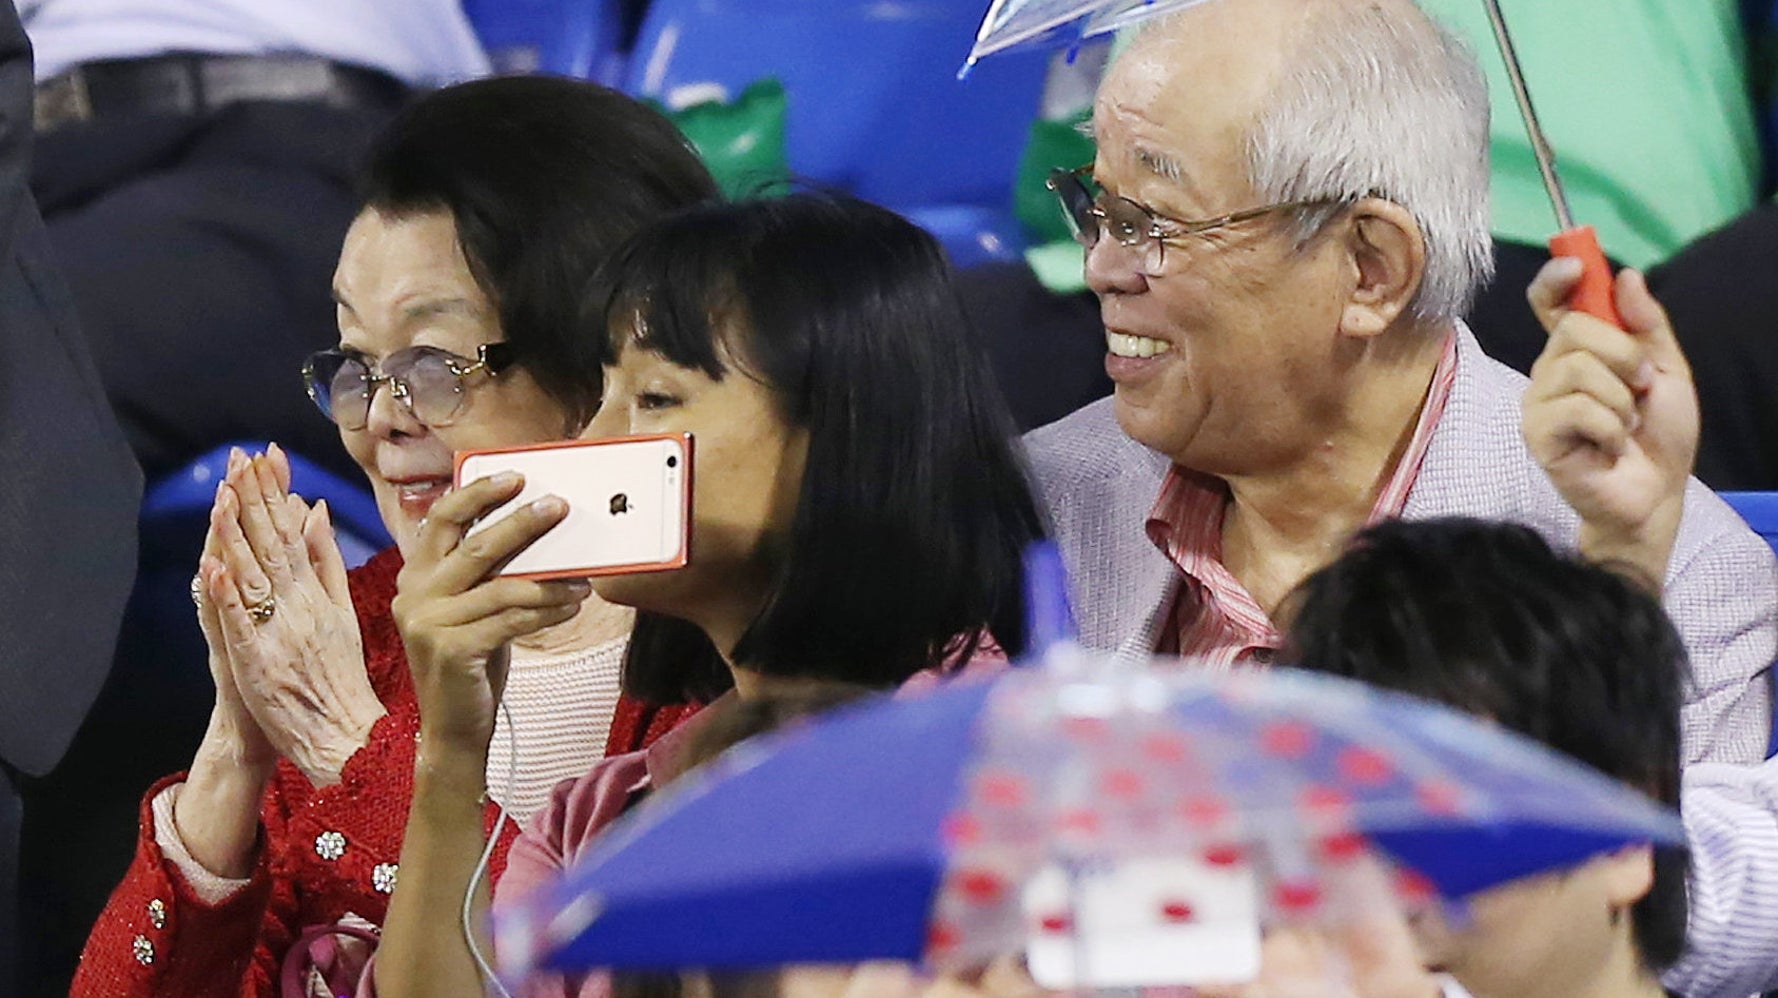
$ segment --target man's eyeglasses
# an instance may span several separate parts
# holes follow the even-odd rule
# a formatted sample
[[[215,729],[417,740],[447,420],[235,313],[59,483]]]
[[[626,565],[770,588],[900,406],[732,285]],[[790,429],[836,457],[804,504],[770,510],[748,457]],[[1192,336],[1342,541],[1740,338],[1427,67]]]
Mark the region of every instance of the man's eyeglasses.
[[[473,361],[441,349],[421,346],[398,351],[384,360],[377,374],[360,354],[334,349],[317,352],[306,360],[301,370],[309,396],[327,417],[347,430],[363,430],[378,384],[389,383],[394,398],[402,403],[415,418],[430,427],[446,426],[461,412],[465,399],[465,379],[481,371],[495,377],[514,362],[515,350],[508,342],[481,344]]]
[[[1248,221],[1279,211],[1338,203],[1325,200],[1289,201],[1248,209],[1204,220],[1184,220],[1162,215],[1131,199],[1109,193],[1093,182],[1090,165],[1073,169],[1053,168],[1045,184],[1057,197],[1070,232],[1078,242],[1090,250],[1106,232],[1121,246],[1138,251],[1141,269],[1148,277],[1162,274],[1165,244]]]

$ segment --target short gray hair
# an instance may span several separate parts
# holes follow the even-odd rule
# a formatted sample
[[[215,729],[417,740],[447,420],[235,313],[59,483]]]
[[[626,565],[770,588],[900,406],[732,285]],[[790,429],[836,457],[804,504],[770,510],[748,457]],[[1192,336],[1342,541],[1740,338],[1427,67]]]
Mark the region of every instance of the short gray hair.
[[[1369,196],[1385,198],[1408,210],[1420,225],[1426,248],[1425,274],[1408,311],[1420,321],[1452,321],[1462,316],[1494,272],[1489,209],[1489,106],[1486,80],[1469,47],[1410,3],[1396,5],[1369,2],[1325,4],[1305,26],[1296,50],[1248,135],[1248,169],[1255,191],[1269,201],[1325,200],[1347,204]],[[1306,241],[1327,224],[1337,210],[1299,213],[1299,236]]]

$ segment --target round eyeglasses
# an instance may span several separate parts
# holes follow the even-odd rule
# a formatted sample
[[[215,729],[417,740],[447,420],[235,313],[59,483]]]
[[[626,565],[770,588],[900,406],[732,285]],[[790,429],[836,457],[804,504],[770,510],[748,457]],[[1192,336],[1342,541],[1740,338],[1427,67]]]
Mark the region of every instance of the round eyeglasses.
[[[379,383],[388,383],[393,397],[402,403],[413,417],[430,427],[448,426],[462,410],[466,398],[465,380],[482,371],[493,377],[513,364],[515,352],[510,343],[498,342],[479,346],[474,361],[437,348],[420,346],[398,351],[384,360],[378,374],[361,354],[333,348],[315,353],[304,362],[302,373],[309,396],[324,415],[346,430],[363,430]]]
[[[1133,200],[1104,191],[1092,180],[1092,165],[1071,169],[1058,168],[1051,170],[1045,184],[1057,197],[1066,223],[1074,239],[1090,250],[1106,232],[1122,247],[1137,250],[1141,271],[1148,276],[1160,276],[1165,263],[1164,248],[1167,244],[1285,210],[1329,205],[1340,202],[1324,199],[1281,202],[1201,220],[1184,220],[1162,215]]]

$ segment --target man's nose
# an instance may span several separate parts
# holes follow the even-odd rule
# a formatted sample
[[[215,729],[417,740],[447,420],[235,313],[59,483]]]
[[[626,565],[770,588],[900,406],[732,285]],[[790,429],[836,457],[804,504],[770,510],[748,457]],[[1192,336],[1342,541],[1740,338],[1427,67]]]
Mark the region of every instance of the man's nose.
[[[1139,293],[1146,288],[1146,277],[1141,268],[1143,246],[1125,247],[1115,239],[1102,236],[1086,251],[1085,276],[1089,288],[1098,295]]]

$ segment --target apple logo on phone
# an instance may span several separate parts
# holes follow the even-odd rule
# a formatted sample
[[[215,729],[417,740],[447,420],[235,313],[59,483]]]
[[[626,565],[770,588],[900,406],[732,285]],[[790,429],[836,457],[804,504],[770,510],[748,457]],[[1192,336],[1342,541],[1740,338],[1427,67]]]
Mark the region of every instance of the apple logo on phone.
[[[631,508],[627,494],[623,493],[617,493],[612,496],[609,503],[609,510],[611,515],[616,516],[630,512]]]

